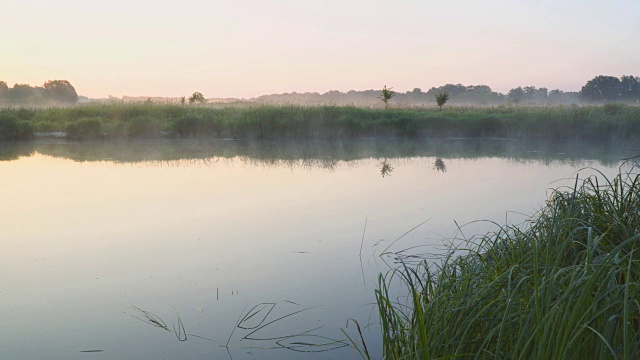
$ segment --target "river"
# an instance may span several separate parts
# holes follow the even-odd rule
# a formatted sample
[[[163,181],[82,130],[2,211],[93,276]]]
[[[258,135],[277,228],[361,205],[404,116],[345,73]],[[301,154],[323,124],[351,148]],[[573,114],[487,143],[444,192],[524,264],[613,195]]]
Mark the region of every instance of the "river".
[[[544,204],[551,188],[573,185],[577,173],[581,178],[600,173],[613,177],[624,158],[638,154],[640,145],[617,143],[595,144],[449,139],[411,141],[362,139],[346,142],[279,142],[257,143],[215,140],[169,140],[141,142],[75,143],[56,140],[0,145],[0,359],[347,359],[358,358],[343,332],[359,340],[353,318],[360,324],[369,350],[379,358],[379,334],[373,302],[378,275],[397,265],[397,252],[405,250],[403,259],[415,260],[445,253],[449,247],[505,223],[520,224]]]

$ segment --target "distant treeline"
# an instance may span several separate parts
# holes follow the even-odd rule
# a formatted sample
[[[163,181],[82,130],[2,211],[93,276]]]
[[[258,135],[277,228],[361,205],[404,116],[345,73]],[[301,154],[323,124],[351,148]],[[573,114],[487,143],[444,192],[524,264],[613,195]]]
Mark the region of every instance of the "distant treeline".
[[[40,87],[33,87],[27,84],[16,84],[10,88],[5,81],[0,81],[0,105],[44,105],[67,104],[75,104],[78,100],[78,95],[72,84],[66,80],[49,80]]]
[[[640,77],[626,75],[619,78],[611,76],[599,75],[588,81],[579,92],[566,92],[558,89],[550,90],[544,87],[538,88],[532,86],[516,87],[504,94],[494,91],[487,85],[448,84],[438,87],[432,87],[426,92],[418,88],[403,93],[398,91],[390,102],[391,107],[424,106],[433,106],[435,95],[446,92],[449,96],[447,104],[460,105],[501,105],[505,104],[544,105],[620,102],[631,104],[640,104]],[[322,94],[317,92],[273,94],[251,99],[209,99],[208,103],[250,103],[304,105],[347,105],[377,107],[382,106],[380,88],[371,90],[342,92],[333,90]],[[0,80],[0,106],[9,106],[75,104],[80,99],[73,86],[68,80],[51,80],[44,83],[42,87],[19,84],[9,87],[6,82]],[[121,99],[111,97],[95,101],[106,102],[141,102],[167,104],[181,104],[186,98],[132,97],[125,96]]]
[[[488,85],[476,85],[448,84],[438,87],[433,87],[425,92],[418,88],[403,93],[398,92],[390,103],[396,107],[434,105],[434,95],[445,92],[449,94],[449,104],[464,105],[487,105],[520,104],[550,105],[567,104],[621,102],[636,104],[640,104],[640,78],[633,76],[624,76],[620,78],[600,75],[588,81],[579,92],[567,92],[557,89],[537,88],[533,86],[517,87],[512,89],[505,94],[494,91]],[[280,104],[285,103],[314,105],[321,104],[381,106],[380,95],[380,90],[373,90],[357,91],[353,90],[348,92],[330,91],[323,94],[317,93],[291,93],[267,95],[256,98],[257,102]]]

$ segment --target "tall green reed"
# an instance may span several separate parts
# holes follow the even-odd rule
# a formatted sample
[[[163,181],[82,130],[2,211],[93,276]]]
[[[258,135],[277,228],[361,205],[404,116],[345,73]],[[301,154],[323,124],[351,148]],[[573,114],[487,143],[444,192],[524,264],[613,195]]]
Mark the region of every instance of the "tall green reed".
[[[383,358],[388,359],[576,359],[597,358],[640,359],[640,257],[637,251],[640,244],[640,175],[629,169],[610,180],[605,177],[591,177],[576,183],[574,189],[555,189],[543,209],[533,216],[528,224],[520,226],[506,225],[493,233],[474,238],[436,263],[424,261],[415,267],[405,264],[381,276],[375,293],[383,337]]]

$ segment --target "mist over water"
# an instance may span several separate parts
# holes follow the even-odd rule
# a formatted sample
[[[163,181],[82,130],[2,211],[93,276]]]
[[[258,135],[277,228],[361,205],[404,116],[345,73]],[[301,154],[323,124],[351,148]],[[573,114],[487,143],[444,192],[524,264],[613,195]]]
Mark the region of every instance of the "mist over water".
[[[578,171],[581,177],[596,173],[615,174],[622,159],[637,154],[637,144],[606,143],[600,144],[537,143],[499,140],[474,140],[298,142],[168,141],[99,143],[35,142],[0,146],[0,242],[2,325],[0,329],[0,357],[25,359],[114,358],[173,358],[190,359],[232,357],[236,359],[354,358],[353,350],[347,347],[320,353],[305,352],[339,347],[327,339],[346,340],[340,328],[355,336],[353,322],[345,329],[347,319],[355,318],[363,325],[374,323],[363,332],[372,353],[379,351],[376,319],[371,315],[376,276],[394,264],[394,258],[378,256],[387,247],[394,252],[420,245],[412,251],[420,255],[444,252],[448,243],[461,236],[456,222],[467,236],[491,230],[492,224],[473,220],[520,223],[545,201],[548,188],[572,184]],[[140,320],[150,320],[132,305],[164,321],[169,331]],[[425,220],[424,224],[394,243],[396,239]]]

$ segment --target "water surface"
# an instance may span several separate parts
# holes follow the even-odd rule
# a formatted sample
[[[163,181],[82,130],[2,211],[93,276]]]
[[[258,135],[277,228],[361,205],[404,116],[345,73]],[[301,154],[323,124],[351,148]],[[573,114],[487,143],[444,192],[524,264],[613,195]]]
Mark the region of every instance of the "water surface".
[[[345,340],[342,329],[355,336],[354,324],[345,327],[350,317],[362,324],[375,323],[363,332],[371,352],[378,353],[377,329],[372,311],[377,274],[389,269],[379,255],[383,250],[398,251],[419,245],[415,253],[440,253],[453,239],[491,230],[491,223],[473,220],[519,223],[542,206],[550,188],[572,184],[579,169],[581,178],[600,171],[609,176],[617,173],[620,160],[638,153],[635,144],[557,144],[494,140],[475,141],[458,139],[410,142],[371,140],[334,143],[244,143],[240,141],[169,141],[78,144],[55,141],[0,145],[0,318],[0,358],[7,359],[175,359],[211,359],[223,356],[238,359],[354,358],[351,347],[316,353],[342,345],[328,339]],[[134,306],[164,321],[169,331],[139,320],[150,320]],[[395,243],[396,239],[422,222],[426,222]]]

